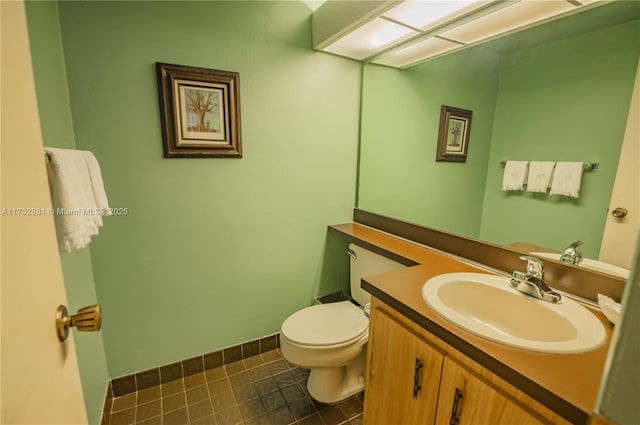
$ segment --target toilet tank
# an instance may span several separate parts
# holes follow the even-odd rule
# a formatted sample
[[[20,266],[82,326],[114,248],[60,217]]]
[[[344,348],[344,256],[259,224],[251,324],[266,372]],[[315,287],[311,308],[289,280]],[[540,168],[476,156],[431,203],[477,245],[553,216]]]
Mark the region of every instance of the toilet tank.
[[[352,252],[350,263],[350,276],[351,296],[362,306],[370,302],[370,294],[361,288],[361,280],[363,277],[382,273],[407,267],[405,265],[368,250],[355,244],[350,244],[349,248]]]

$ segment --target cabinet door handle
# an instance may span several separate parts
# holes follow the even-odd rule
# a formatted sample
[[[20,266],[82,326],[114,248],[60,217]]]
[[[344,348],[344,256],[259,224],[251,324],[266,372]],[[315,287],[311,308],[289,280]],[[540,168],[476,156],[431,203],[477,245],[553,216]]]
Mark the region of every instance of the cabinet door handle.
[[[423,365],[422,361],[418,358],[416,358],[415,362],[414,377],[413,394],[413,398],[416,399],[418,398],[418,394],[421,388],[420,383],[420,372]]]
[[[461,408],[463,395],[462,391],[458,388],[456,388],[454,397],[453,402],[451,416],[450,421],[450,425],[457,425],[460,420],[460,414]]]

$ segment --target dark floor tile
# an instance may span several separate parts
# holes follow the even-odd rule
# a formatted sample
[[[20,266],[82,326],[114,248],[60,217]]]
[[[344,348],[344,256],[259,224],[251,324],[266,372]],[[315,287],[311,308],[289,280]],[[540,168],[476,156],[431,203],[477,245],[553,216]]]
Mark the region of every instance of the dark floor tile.
[[[161,400],[155,400],[155,401],[137,406],[136,415],[136,422],[138,422],[158,416],[162,414]]]
[[[185,392],[181,392],[176,394],[165,397],[162,400],[162,413],[164,414],[187,407]]]
[[[257,381],[271,376],[271,374],[266,364],[258,367],[249,370],[248,373],[252,380]]]
[[[269,412],[269,417],[273,425],[287,425],[295,421],[289,410],[286,406],[284,406],[276,410]]]
[[[224,365],[227,375],[230,376],[235,375],[246,371],[246,369],[245,365],[242,360],[240,360],[235,362],[229,363]]]
[[[265,408],[262,402],[259,398],[256,398],[239,404],[239,409],[242,417],[245,421],[248,419],[264,415],[266,412]]]
[[[263,352],[262,355],[263,360],[268,363],[269,362],[275,361],[283,358],[282,355],[279,350],[270,350],[272,351]]]
[[[231,391],[220,395],[217,395],[212,397],[213,408],[216,413],[220,411],[226,410],[236,406],[236,401],[234,396]]]
[[[347,420],[347,418],[338,406],[332,406],[327,408],[326,408],[319,412],[319,413],[326,425],[337,425]]]
[[[253,380],[250,375],[248,371],[245,371],[238,374],[230,376],[229,379],[230,382],[233,387],[245,385],[252,382]]]
[[[209,398],[198,403],[189,405],[188,410],[190,422],[197,421],[195,420],[201,419],[208,416],[213,417],[213,410],[211,402]]]
[[[216,425],[217,423],[215,417],[216,416],[211,415],[199,419],[194,421],[190,421],[190,425]]]
[[[233,391],[237,401],[239,404],[259,397],[259,396],[253,384],[249,383],[247,384],[233,387]]]
[[[136,405],[137,394],[135,392],[124,396],[114,398],[111,411],[114,412],[125,410],[135,407]]]
[[[227,377],[226,371],[222,365],[221,367],[210,369],[205,372],[205,375],[207,382],[212,382]]]
[[[138,391],[137,396],[137,404],[139,405],[148,403],[152,401],[161,399],[161,387],[158,385],[141,391]]]
[[[295,418],[298,419],[304,418],[316,412],[315,406],[311,402],[308,398],[304,397],[304,398],[299,399],[292,402],[288,403],[289,408]]]
[[[247,368],[255,363],[245,360],[197,373],[115,398],[109,402],[110,409],[105,412],[105,425],[206,425],[285,425],[295,423],[302,425],[334,425],[345,423],[352,425],[362,425],[363,392],[335,405],[327,405],[313,400],[305,387],[309,370],[294,367],[289,371],[289,365],[281,356],[277,349],[254,356],[256,366]],[[180,366],[180,369],[189,367],[188,360],[158,369],[162,381]],[[144,380],[147,372],[142,372],[131,376]],[[215,356],[210,356],[210,362],[215,362]],[[266,363],[260,365],[261,357]],[[208,362],[205,355],[202,362]]]
[[[294,376],[297,382],[298,381],[299,382],[306,381],[308,377],[310,371],[307,369],[300,368],[296,368],[291,370],[291,372]]]
[[[206,377],[204,372],[200,372],[200,373],[195,374],[185,377],[183,381],[184,382],[185,390],[189,390],[207,383]]]
[[[285,361],[281,359],[281,360],[276,361],[268,364],[267,366],[271,374],[274,375],[289,370],[289,369]]]
[[[282,394],[287,403],[290,403],[296,400],[306,397],[305,391],[297,384],[292,385],[287,387],[282,388],[281,391]]]
[[[161,384],[161,389],[162,397],[179,393],[183,393],[185,389],[184,384],[182,379],[178,380],[174,380],[165,384]]]
[[[117,412],[111,414],[110,419],[110,425],[129,425],[134,424],[135,418],[135,408],[131,408],[133,409],[129,409]]]
[[[216,411],[215,417],[218,425],[236,425],[242,423],[242,419],[238,407],[231,407],[233,408],[221,411]]]
[[[272,423],[268,415],[264,413],[264,415],[252,418],[249,419],[244,421],[244,425],[272,425]],[[323,425],[325,424],[321,424],[319,425]]]
[[[299,425],[325,425],[322,419],[319,414],[316,413],[303,419],[299,421],[298,422]]]
[[[353,396],[338,405],[347,418],[351,419],[357,416],[363,412],[363,407],[362,403],[358,400],[356,396]]]
[[[265,364],[264,360],[260,354],[247,358],[246,357],[243,361],[245,365],[246,369],[251,369],[259,366]]]
[[[162,416],[157,416],[152,418],[140,421],[136,421],[136,425],[163,425],[162,422]]]
[[[208,384],[211,396],[219,395],[228,392],[232,390],[230,382],[227,378],[222,379]]]
[[[286,372],[283,372],[273,376],[274,379],[279,387],[282,388],[289,386],[296,383],[297,381],[292,373],[288,371],[284,371]]]
[[[267,412],[275,410],[281,407],[287,405],[285,400],[279,391],[275,391],[260,397],[264,405]]]
[[[254,382],[254,385],[258,394],[262,396],[271,392],[278,390],[278,387],[275,381],[272,377],[268,377],[259,381]]]
[[[361,413],[360,415],[354,418],[350,419],[349,424],[352,425],[363,425],[363,417]]]
[[[188,425],[188,415],[186,407],[169,413],[163,414],[162,419],[163,417],[163,424],[180,425]]]
[[[190,405],[198,403],[204,400],[209,400],[209,393],[208,389],[206,385],[202,385],[202,386],[187,390],[186,391],[187,404]]]

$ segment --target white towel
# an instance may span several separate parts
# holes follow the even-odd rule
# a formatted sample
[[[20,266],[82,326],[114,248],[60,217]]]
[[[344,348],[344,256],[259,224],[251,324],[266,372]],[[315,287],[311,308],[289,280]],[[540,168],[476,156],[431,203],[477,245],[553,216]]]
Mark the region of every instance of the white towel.
[[[506,161],[503,179],[502,190],[505,191],[522,190],[525,182],[526,181],[528,161]]]
[[[91,152],[78,150],[50,148],[44,148],[50,159],[51,172],[50,177],[51,190],[54,212],[54,218],[60,252],[66,252],[83,248],[91,241],[91,237],[99,233],[99,228],[103,225],[102,216],[109,215],[108,199],[106,195],[98,162]]]
[[[551,180],[555,163],[550,161],[530,161],[529,167],[527,185],[527,191],[532,192],[539,192],[546,193],[550,185]]]
[[[562,195],[577,198],[579,197],[579,193],[583,168],[583,162],[558,162],[556,165],[552,181],[550,194],[555,195]]]

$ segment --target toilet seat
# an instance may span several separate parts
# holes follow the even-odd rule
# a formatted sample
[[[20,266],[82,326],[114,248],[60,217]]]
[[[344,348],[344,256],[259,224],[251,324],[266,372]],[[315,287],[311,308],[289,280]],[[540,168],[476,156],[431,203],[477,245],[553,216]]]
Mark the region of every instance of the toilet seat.
[[[347,345],[362,338],[368,331],[368,319],[360,308],[348,301],[342,301],[334,303],[316,305],[299,310],[284,321],[281,330],[282,335],[291,343],[301,346],[324,348]]]

